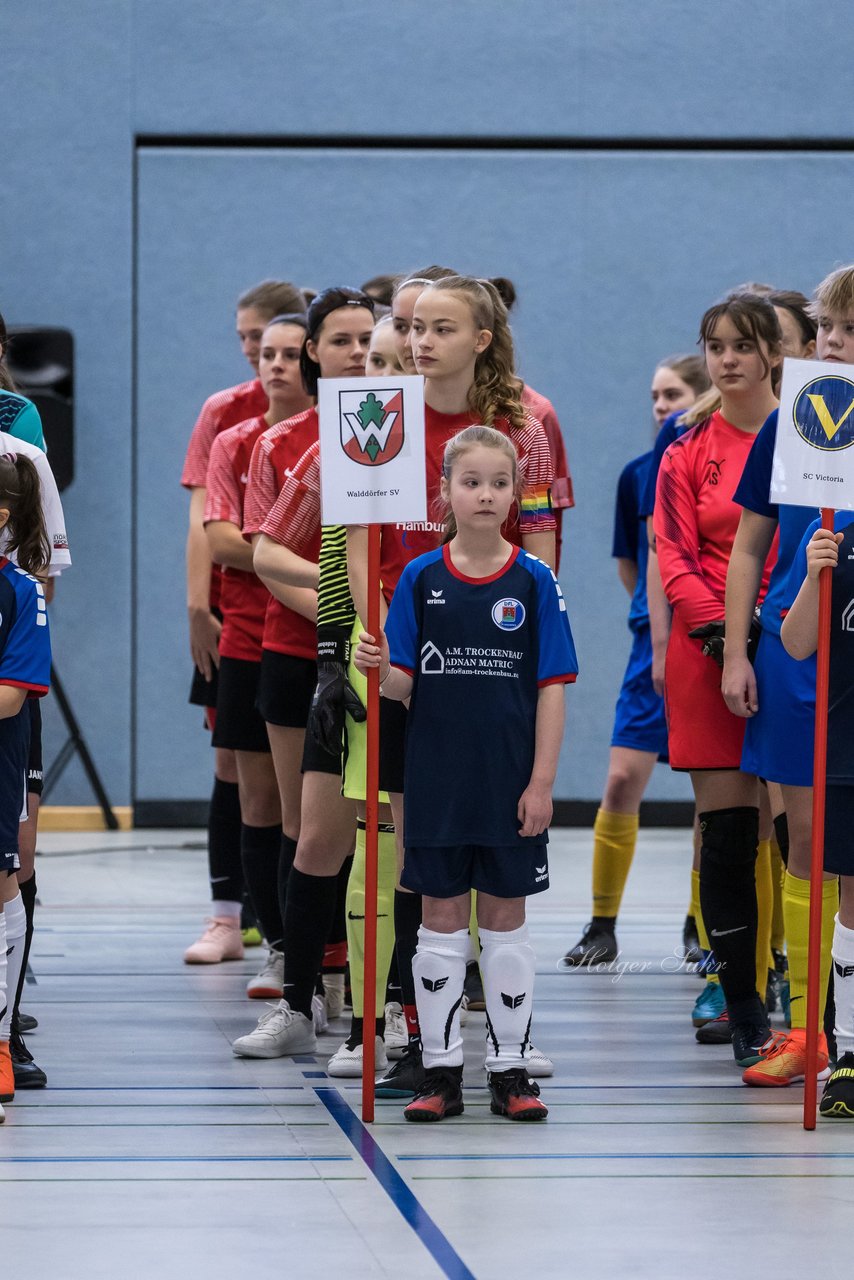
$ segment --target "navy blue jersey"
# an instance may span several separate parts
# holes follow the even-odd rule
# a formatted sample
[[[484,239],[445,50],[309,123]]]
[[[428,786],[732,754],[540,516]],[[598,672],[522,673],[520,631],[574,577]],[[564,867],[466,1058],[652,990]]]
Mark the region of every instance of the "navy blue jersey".
[[[651,459],[640,496],[640,518],[645,519],[653,514],[655,503],[658,474],[663,456],[668,447],[687,430],[682,420],[686,411],[682,410],[669,415],[660,428],[653,446]]]
[[[828,717],[827,781],[833,783],[854,783],[854,527],[854,511],[837,511],[834,520],[835,532],[845,532],[839,548],[839,560],[832,577],[832,589]],[[792,604],[807,574],[807,545],[822,521],[815,519],[806,530],[792,562],[785,586],[786,595]]]
[[[793,602],[803,578],[798,579],[793,595],[789,586],[790,572],[805,530],[816,518],[817,508],[771,503],[770,493],[776,437],[778,411],[774,409],[757,435],[733,498],[737,504],[764,517],[778,521],[779,529],[778,553],[760,615],[763,628],[779,634],[783,615]]]
[[[502,571],[486,579],[467,579],[454,568],[447,545],[419,557],[405,567],[391,602],[386,628],[392,664],[413,675],[413,693],[407,725],[404,796],[406,845],[431,847],[467,844],[502,846],[543,842],[518,836],[517,804],[529,783],[534,760],[538,689],[549,683],[572,683],[577,673],[576,655],[561,589],[552,571],[539,559],[514,547]]]
[[[646,528],[640,513],[641,501],[653,455],[651,450],[629,462],[624,468],[618,482],[615,510],[612,557],[632,560],[638,565],[638,579],[631,601],[628,623],[633,632],[649,624],[646,584],[646,576],[648,556],[648,540]]]

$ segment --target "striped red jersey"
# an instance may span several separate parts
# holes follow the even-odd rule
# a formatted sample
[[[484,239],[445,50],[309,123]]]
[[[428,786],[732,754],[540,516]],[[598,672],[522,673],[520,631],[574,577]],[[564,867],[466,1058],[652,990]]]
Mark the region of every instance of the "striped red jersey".
[[[742,509],[732,499],[756,436],[731,425],[719,411],[675,440],[666,450],[659,470],[653,519],[660,570],[666,595],[682,625],[689,629],[724,619],[724,601],[728,564]],[[765,564],[758,601],[762,602],[777,554],[777,533]]]
[[[185,459],[181,480],[183,486],[189,488],[205,487],[208,463],[213,442],[217,435],[223,431],[267,412],[268,400],[260,381],[256,379],[220,391],[209,397],[204,404],[192,432]]]
[[[260,532],[268,534],[267,521],[291,470],[318,438],[318,417],[316,408],[311,408],[268,429],[257,440],[251,456],[243,519],[243,532],[250,537]],[[301,616],[270,597],[267,608],[263,644],[264,649],[315,660],[317,653],[315,623]],[[320,550],[320,529],[318,520],[312,538],[308,539],[299,551],[304,558],[317,562]]]
[[[213,442],[208,465],[204,522],[225,521],[242,530],[245,493],[252,450],[256,441],[269,427],[261,415],[221,432]],[[226,566],[223,571],[220,605],[224,620],[218,649],[223,656],[249,661],[260,661],[266,612],[270,596],[265,586],[254,573]]]

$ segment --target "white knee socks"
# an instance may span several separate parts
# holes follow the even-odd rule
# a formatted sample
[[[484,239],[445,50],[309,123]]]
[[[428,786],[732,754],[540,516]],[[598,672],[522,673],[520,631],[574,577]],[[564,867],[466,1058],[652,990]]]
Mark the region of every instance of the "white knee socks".
[[[463,1044],[460,1029],[460,1007],[463,995],[469,942],[469,929],[447,934],[434,932],[422,925],[419,929],[417,951],[412,965],[425,1068],[463,1065]]]
[[[486,1066],[488,1071],[501,1071],[524,1066],[525,1055],[530,1045],[530,1037],[535,969],[535,953],[529,942],[528,928],[526,924],[518,929],[506,932],[497,932],[480,928],[481,950],[480,962],[487,1014],[487,1047]]]
[[[5,946],[6,972],[6,985],[5,1012],[0,1020],[0,1041],[11,1039],[11,1021],[17,987],[23,963],[24,945],[26,930],[26,915],[20,890],[15,898],[5,904],[4,911],[6,942]],[[0,1007],[2,1007],[2,997],[0,997]]]
[[[835,924],[832,946],[835,1010],[835,1033],[839,1058],[846,1052],[854,1052],[854,930],[842,925],[837,914]]]

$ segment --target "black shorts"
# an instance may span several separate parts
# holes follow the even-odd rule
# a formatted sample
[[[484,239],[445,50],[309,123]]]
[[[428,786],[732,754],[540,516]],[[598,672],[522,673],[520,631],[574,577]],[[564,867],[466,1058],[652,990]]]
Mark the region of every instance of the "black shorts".
[[[256,708],[261,662],[224,657],[220,661],[216,714],[211,745],[232,750],[270,753],[266,724]]]
[[[331,753],[325,750],[314,738],[308,727],[306,729],[301,770],[303,774],[311,772],[342,776],[342,752]]]
[[[305,728],[317,680],[317,669],[315,661],[264,649],[262,656],[260,678],[256,705],[261,716],[267,722],[277,726],[295,728]]]
[[[441,847],[406,847],[401,883],[406,889],[434,898],[449,898],[462,895],[472,889],[501,898],[521,898],[542,892],[549,888],[547,843],[532,843],[500,847],[473,845]]]
[[[209,682],[198,669],[194,667],[189,698],[189,704],[214,709],[217,705],[218,677],[218,669],[214,666],[212,672],[212,677]],[[219,609],[215,608],[210,610],[221,623],[223,616]]]
[[[408,712],[402,701],[380,698],[380,707],[379,790],[401,794],[404,789],[404,763],[406,727]]]
[[[826,790],[824,857],[824,871],[835,875],[854,876],[854,841],[851,834],[854,829],[854,783],[840,785],[828,783]]]
[[[27,789],[28,793],[41,796],[43,789],[42,727],[41,699],[28,699],[30,718],[30,739],[27,778]]]

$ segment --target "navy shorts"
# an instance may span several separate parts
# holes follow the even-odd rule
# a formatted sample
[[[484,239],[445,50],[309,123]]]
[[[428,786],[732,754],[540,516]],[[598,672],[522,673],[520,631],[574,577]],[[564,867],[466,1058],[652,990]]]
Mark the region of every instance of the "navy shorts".
[[[521,898],[545,891],[549,886],[547,843],[530,843],[499,847],[472,845],[433,847],[406,847],[401,883],[406,889],[435,898],[449,898],[463,895],[473,889],[500,898]]]
[[[655,693],[652,682],[652,649],[650,628],[644,627],[634,633],[631,652],[617,701],[611,746],[655,753],[663,761],[667,762],[667,729],[663,697]]]
[[[198,669],[194,667],[189,698],[189,704],[215,710],[217,703],[218,677],[218,668],[213,666],[211,680],[207,680]],[[221,623],[223,616],[219,608],[213,608],[211,612]]]
[[[0,723],[0,873],[11,873],[19,869],[19,824],[26,816],[27,778],[31,717],[30,710],[26,702],[17,715],[3,719]]]
[[[270,748],[265,721],[258,712],[256,705],[262,662],[224,657],[220,659],[215,722],[213,728],[212,743],[214,747],[250,752],[269,753]]]
[[[311,772],[342,776],[342,752],[330,753],[316,741],[309,727],[306,727],[301,770],[303,774]]]
[[[854,801],[854,783],[836,784],[828,782],[826,792],[824,857],[824,870],[835,875],[854,876]]]
[[[754,666],[760,712],[747,720],[741,763],[742,771],[782,785],[812,787],[815,721],[816,658],[798,661],[787,654],[779,635],[764,629],[757,648]]]
[[[257,707],[262,719],[275,726],[305,729],[309,713],[317,681],[317,667],[315,661],[265,649],[262,655]]]
[[[27,792],[41,797],[43,790],[42,724],[41,699],[31,698],[28,703],[30,718],[30,740],[27,779]]]

